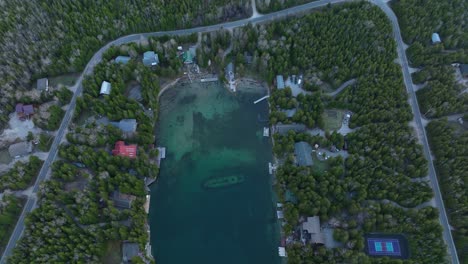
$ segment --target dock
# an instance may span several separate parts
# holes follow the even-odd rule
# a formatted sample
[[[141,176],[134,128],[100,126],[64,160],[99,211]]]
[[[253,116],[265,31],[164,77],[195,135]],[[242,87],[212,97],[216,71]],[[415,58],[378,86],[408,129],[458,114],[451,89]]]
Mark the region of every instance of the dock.
[[[166,148],[164,147],[157,147],[158,151],[157,162],[158,167],[160,167],[161,160],[164,159],[165,159],[166,155]]]
[[[276,169],[277,169],[276,165],[273,165],[270,161],[269,163],[269,173],[271,176]]]
[[[270,97],[271,96],[267,95],[255,101],[254,100],[254,104],[256,104]]]
[[[201,77],[200,82],[214,82],[218,81],[218,77],[214,77],[212,78],[202,78]]]
[[[269,137],[269,128],[268,127],[264,127],[263,134],[264,137]]]

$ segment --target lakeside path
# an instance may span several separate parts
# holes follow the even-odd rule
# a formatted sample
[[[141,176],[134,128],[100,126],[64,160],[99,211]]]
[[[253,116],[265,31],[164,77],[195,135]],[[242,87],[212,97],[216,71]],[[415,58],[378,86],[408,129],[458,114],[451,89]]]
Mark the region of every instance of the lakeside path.
[[[329,4],[337,4],[347,2],[346,0],[321,0],[263,15],[254,12],[252,17],[240,20],[213,25],[193,28],[169,31],[164,31],[127,35],[110,42],[105,45],[94,54],[77,81],[75,85],[76,89],[74,93],[52,145],[48,156],[43,165],[33,186],[33,194],[29,196],[3,254],[0,263],[6,263],[6,261],[24,230],[24,222],[26,215],[36,207],[37,199],[36,197],[40,184],[45,180],[50,168],[56,157],[59,145],[71,120],[76,103],[77,97],[81,95],[82,91],[82,83],[83,77],[92,73],[94,68],[102,59],[103,53],[112,46],[116,46],[133,42],[139,43],[146,38],[151,37],[157,37],[167,35],[173,36],[178,35],[188,35],[194,33],[210,32],[225,28],[235,28],[244,26],[250,23],[255,24],[266,23],[298,14],[307,12],[315,8],[323,7]],[[402,68],[405,83],[407,90],[411,97],[411,104],[414,116],[418,126],[423,135],[422,141],[425,156],[429,163],[429,174],[433,189],[436,195],[436,202],[440,215],[440,219],[444,232],[444,238],[449,250],[449,254],[454,264],[459,264],[456,252],[438,183],[427,139],[418,105],[412,82],[408,64],[398,22],[394,13],[385,3],[380,0],[372,0],[369,2],[378,6],[386,15],[392,23],[394,34],[394,38],[397,44],[398,57]]]

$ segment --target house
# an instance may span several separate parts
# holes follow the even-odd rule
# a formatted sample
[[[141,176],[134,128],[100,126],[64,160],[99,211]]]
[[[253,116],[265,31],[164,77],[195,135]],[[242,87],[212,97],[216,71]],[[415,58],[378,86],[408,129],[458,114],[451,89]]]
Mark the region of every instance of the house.
[[[123,119],[118,122],[110,122],[111,125],[120,129],[122,132],[127,133],[133,133],[136,131],[137,123],[136,119]]]
[[[110,95],[111,89],[111,84],[109,82],[105,81],[103,81],[101,87],[100,91],[100,95]]]
[[[136,198],[136,196],[127,194],[120,193],[119,191],[115,191],[112,193],[112,197],[111,197],[114,202],[114,205],[117,207],[126,209],[130,209],[133,202]]]
[[[441,43],[441,39],[438,33],[433,33],[431,39],[432,39],[432,43],[434,44]]]
[[[311,234],[311,242],[315,244],[324,244],[325,240],[320,228],[320,221],[319,216],[316,216],[312,217],[307,217],[307,221],[302,223],[301,229],[309,234]]]
[[[277,75],[276,77],[276,81],[277,89],[281,89],[280,90],[285,88],[284,81],[284,79],[282,75]]]
[[[123,263],[131,263],[131,259],[136,256],[139,256],[140,253],[139,246],[137,243],[124,242],[122,245],[122,257]]]
[[[294,151],[296,158],[297,164],[300,166],[312,166],[313,162],[311,154],[312,152],[312,148],[307,142],[301,141],[302,142],[297,142],[294,147]]]
[[[34,115],[34,107],[31,105],[25,105],[21,103],[19,103],[15,106],[15,110],[19,118],[24,120],[24,118],[31,116],[33,113]]]
[[[159,59],[157,54],[153,51],[148,51],[143,54],[143,64],[147,66],[154,66],[158,64],[159,63]]]
[[[196,47],[192,46],[187,51],[183,53],[183,60],[185,64],[190,64],[194,62],[193,59],[194,58],[196,57]]]
[[[134,144],[130,145],[125,145],[124,141],[117,141],[115,145],[115,147],[113,151],[112,149],[112,154],[115,156],[123,156],[131,158],[135,158],[137,154],[137,145]]]
[[[298,110],[294,108],[292,109],[281,110],[281,112],[285,113],[288,118],[292,118],[296,112]]]
[[[464,78],[468,78],[468,64],[460,64],[459,68],[460,70],[460,72],[463,77]]]
[[[37,84],[36,86],[37,90],[44,91],[48,91],[48,79],[46,78],[42,78],[37,80]]]
[[[117,56],[115,59],[115,63],[119,63],[126,64],[132,59],[128,56]]]
[[[32,152],[32,143],[30,142],[28,142],[24,141],[26,142],[21,142],[10,145],[8,149],[9,153],[12,158],[17,158],[28,154]]]

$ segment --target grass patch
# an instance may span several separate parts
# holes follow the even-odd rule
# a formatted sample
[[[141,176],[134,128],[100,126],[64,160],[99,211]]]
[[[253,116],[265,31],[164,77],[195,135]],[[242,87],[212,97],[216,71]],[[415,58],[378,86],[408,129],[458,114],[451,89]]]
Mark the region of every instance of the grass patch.
[[[102,263],[105,264],[109,264],[122,263],[122,262],[121,241],[117,240],[106,241],[105,250],[104,254],[101,259]]]
[[[93,116],[93,112],[89,110],[82,110],[79,115],[74,122],[76,124],[80,126],[84,125],[86,121],[89,117]]]
[[[60,85],[69,86],[73,86],[76,82],[80,75],[79,73],[69,73],[71,74],[67,74],[49,78],[49,85],[55,87],[59,86]]]
[[[51,135],[43,133],[41,133],[39,137],[39,143],[37,146],[40,151],[47,152],[49,151],[51,146],[53,142],[54,137]]]
[[[329,168],[327,161],[322,161],[317,158],[317,154],[316,152],[312,152],[312,157],[313,163],[312,170],[315,172],[322,174],[327,170],[328,170],[328,166]]]
[[[324,128],[322,128],[326,131],[330,131],[337,130],[341,127],[344,114],[344,110],[331,109],[333,110],[325,110],[323,114],[322,113],[322,117],[324,121]]]

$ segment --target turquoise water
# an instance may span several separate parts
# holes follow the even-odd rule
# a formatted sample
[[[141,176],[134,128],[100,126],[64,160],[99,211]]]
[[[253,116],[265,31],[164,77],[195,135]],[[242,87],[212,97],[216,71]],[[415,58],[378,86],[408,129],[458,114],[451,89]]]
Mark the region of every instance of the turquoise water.
[[[279,232],[274,208],[268,165],[272,158],[270,140],[262,136],[264,123],[258,123],[258,115],[265,118],[268,113],[268,108],[265,101],[254,106],[253,101],[264,95],[266,91],[257,89],[231,94],[218,83],[210,84],[187,84],[171,88],[162,95],[161,100],[159,127],[157,131],[158,144],[167,148],[166,158],[162,163],[158,182],[152,186],[150,215],[151,241],[154,256],[157,264],[181,264],[192,263],[272,264],[279,263],[277,248],[279,243]],[[209,178],[226,176],[231,175],[243,175],[245,179],[242,183],[217,189],[206,189],[201,185]]]

